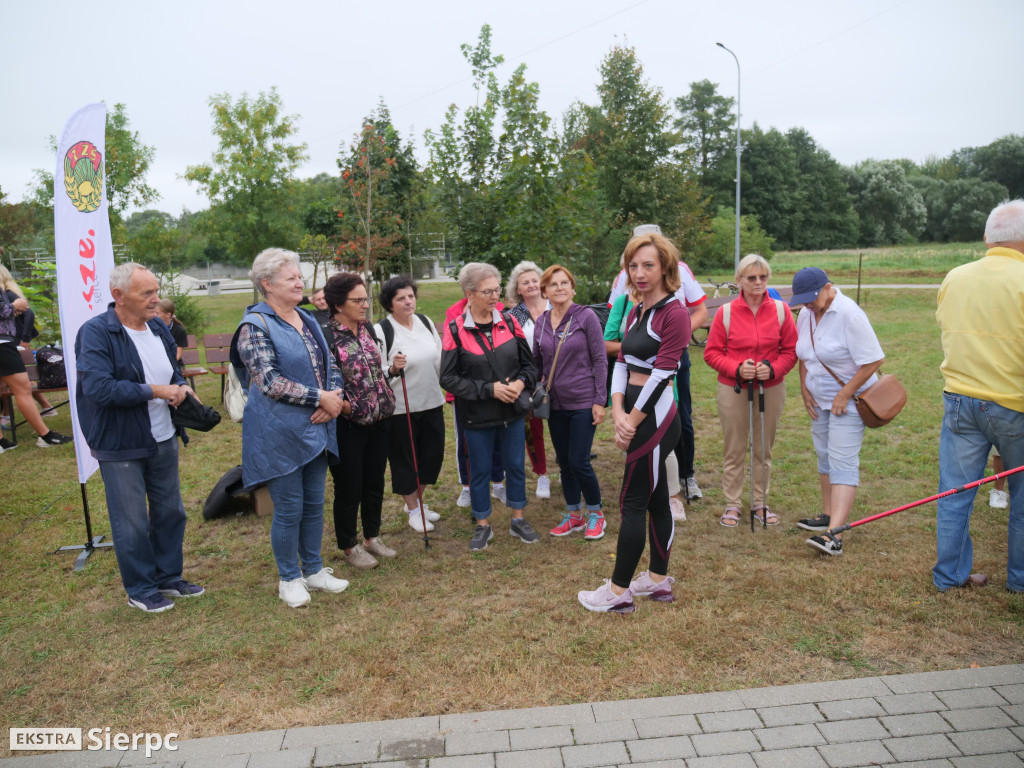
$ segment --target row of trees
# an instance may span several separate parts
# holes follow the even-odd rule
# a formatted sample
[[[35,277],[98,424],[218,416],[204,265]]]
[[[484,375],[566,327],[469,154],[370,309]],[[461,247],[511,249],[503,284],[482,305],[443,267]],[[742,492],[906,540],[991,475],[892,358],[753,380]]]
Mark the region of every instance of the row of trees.
[[[430,233],[441,233],[454,261],[487,260],[506,272],[521,259],[570,264],[581,278],[583,299],[599,299],[617,268],[619,253],[633,225],[655,221],[678,243],[691,265],[700,270],[729,267],[733,250],[735,162],[733,102],[707,80],[692,83],[688,94],[671,102],[645,79],[642,66],[631,46],[615,45],[601,63],[597,103],[575,102],[557,123],[539,107],[540,88],[521,65],[502,83],[497,75],[504,59],[491,50],[491,29],[484,25],[475,44],[461,46],[477,95],[473,107],[451,106],[441,127],[424,135],[429,159],[421,168],[413,145],[397,132],[383,101],[367,116],[360,131],[339,152],[337,173],[299,180],[295,172],[307,158],[305,145],[296,141],[299,117],[286,114],[276,89],[255,96],[219,94],[209,99],[218,148],[207,162],[187,167],[182,177],[197,186],[211,202],[208,209],[175,217],[151,208],[124,218],[126,208],[150,206],[159,196],[145,181],[155,151],[132,132],[124,105],[116,104],[107,117],[107,173],[112,231],[136,259],[164,268],[208,261],[247,264],[260,248],[274,243],[302,250],[320,267],[367,268],[378,276],[412,269]],[[802,128],[764,130],[756,123],[744,132],[742,250],[770,253],[771,249],[816,249],[879,245],[915,240],[978,240],[988,211],[1002,198],[1024,195],[1024,137],[1013,135],[918,165],[908,160],[868,160],[848,168],[839,164]],[[7,204],[0,189],[0,243],[52,248],[52,175],[40,170],[33,196],[23,204]]]

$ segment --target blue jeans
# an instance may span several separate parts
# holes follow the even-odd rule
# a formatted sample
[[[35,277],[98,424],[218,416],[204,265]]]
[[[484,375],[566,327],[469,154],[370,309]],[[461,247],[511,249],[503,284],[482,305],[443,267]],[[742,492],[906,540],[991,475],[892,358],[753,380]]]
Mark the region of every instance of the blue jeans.
[[[323,513],[328,462],[326,452],[286,475],[272,479],[266,484],[274,505],[274,513],[271,528],[271,543],[281,581],[289,581],[305,576],[310,576],[322,570],[321,547],[324,528]]]
[[[506,503],[510,508],[518,510],[526,507],[525,462],[525,425],[522,417],[503,426],[464,430],[469,456],[471,506],[473,517],[479,521],[487,520],[491,513],[491,502],[489,472],[493,454],[496,446],[500,446],[505,476]]]
[[[578,410],[552,410],[548,423],[551,439],[561,471],[561,484],[568,512],[582,510],[581,495],[586,501],[587,510],[600,511],[602,503],[601,489],[590,460],[590,454],[596,428],[593,424],[592,409]]]
[[[456,444],[457,462],[460,481],[463,485],[469,485],[468,472],[465,432],[459,417],[458,407],[453,403],[453,412],[456,429]],[[503,462],[499,444],[496,444],[493,453],[490,471],[490,478],[492,482],[499,483],[503,482],[504,478]]]
[[[1024,464],[1024,414],[990,402],[944,391],[944,415],[940,436],[940,464],[939,493],[983,478],[990,448],[994,444],[1003,457],[1004,466],[1009,469]],[[973,561],[973,547],[968,528],[977,488],[938,499],[937,504],[937,561],[933,571],[933,584],[942,591],[963,585],[970,575]],[[1024,592],[1024,478],[1017,474],[1007,478],[1010,501],[1008,537],[1007,589]]]
[[[183,560],[182,547],[186,522],[186,516],[180,492],[177,437],[157,443],[157,451],[152,457],[125,461],[100,461],[115,553],[125,590],[131,599],[141,599],[157,592],[159,587],[170,584],[182,578]]]

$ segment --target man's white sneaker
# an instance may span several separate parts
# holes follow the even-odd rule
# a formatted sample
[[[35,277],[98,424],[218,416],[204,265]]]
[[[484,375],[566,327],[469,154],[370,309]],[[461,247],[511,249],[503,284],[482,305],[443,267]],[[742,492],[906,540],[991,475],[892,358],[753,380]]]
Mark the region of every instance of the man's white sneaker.
[[[347,580],[337,578],[333,576],[333,569],[324,567],[317,573],[305,578],[305,585],[308,590],[313,590],[324,591],[334,593],[339,593],[345,590],[350,584]],[[292,582],[281,582],[283,584]]]
[[[1009,497],[1007,491],[1003,490],[991,489],[989,497],[989,507],[997,509],[1004,509],[1008,508]]]
[[[551,499],[550,481],[549,477],[546,475],[540,475],[537,480],[536,497],[540,499]]]
[[[465,508],[471,506],[471,495],[469,487],[463,487],[457,501],[457,506]]]
[[[411,528],[418,533],[424,533],[423,517],[420,513],[418,506],[414,511],[408,511],[408,523]],[[428,517],[426,524],[426,531],[429,532],[434,530],[434,526]]]
[[[507,504],[506,490],[504,485],[501,483],[495,483],[492,488],[491,494],[494,498],[499,500],[503,504]]]
[[[301,578],[292,580],[279,582],[279,596],[289,607],[298,608],[307,605],[310,601],[310,596],[306,586],[305,580]]]

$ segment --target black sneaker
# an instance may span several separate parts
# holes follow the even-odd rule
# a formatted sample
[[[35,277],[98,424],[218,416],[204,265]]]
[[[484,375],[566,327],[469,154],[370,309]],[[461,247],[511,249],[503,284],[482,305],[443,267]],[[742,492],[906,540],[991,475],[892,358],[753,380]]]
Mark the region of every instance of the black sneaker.
[[[158,591],[162,595],[169,598],[180,597],[196,597],[202,595],[205,590],[199,585],[191,583],[183,579],[182,579],[160,587]]]
[[[813,536],[806,540],[807,545],[818,550],[823,553],[834,556],[842,555],[842,540],[823,536]]]
[[[830,515],[821,514],[814,518],[809,518],[798,520],[797,526],[803,529],[813,531],[825,531],[829,529],[830,525]]]
[[[12,450],[17,447],[17,443],[9,441],[5,438],[0,437],[0,453]]]
[[[38,436],[36,443],[37,447],[43,448],[63,445],[72,442],[73,438],[59,433],[51,429],[46,435]]]
[[[524,519],[518,519],[512,518],[510,528],[510,535],[520,539],[522,542],[530,544],[535,543],[539,540],[539,536]]]
[[[488,542],[493,539],[494,533],[489,525],[475,527],[470,546],[470,551],[481,551],[487,548]]]

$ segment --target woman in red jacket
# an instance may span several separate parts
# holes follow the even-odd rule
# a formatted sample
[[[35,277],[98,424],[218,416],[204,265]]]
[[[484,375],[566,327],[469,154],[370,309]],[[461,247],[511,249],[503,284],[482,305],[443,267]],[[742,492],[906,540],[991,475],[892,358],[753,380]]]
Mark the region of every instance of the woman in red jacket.
[[[783,411],[785,398],[784,376],[795,366],[797,333],[791,312],[784,302],[774,300],[768,295],[767,284],[772,272],[768,262],[759,254],[750,254],[740,261],[734,278],[741,288],[740,295],[715,313],[704,352],[704,361],[718,373],[717,405],[724,435],[722,484],[727,506],[719,522],[726,527],[737,527],[742,513],[741,501],[747,452],[748,438],[753,441],[755,466],[763,463],[766,473],[754,472],[751,479],[754,503],[752,512],[769,525],[777,525],[780,518],[765,505],[770,485],[771,452],[777,425]],[[753,435],[748,435],[750,421],[747,389],[762,384],[765,392],[764,442],[761,438],[761,419],[754,418]],[[765,455],[761,456],[762,441],[765,446]]]

